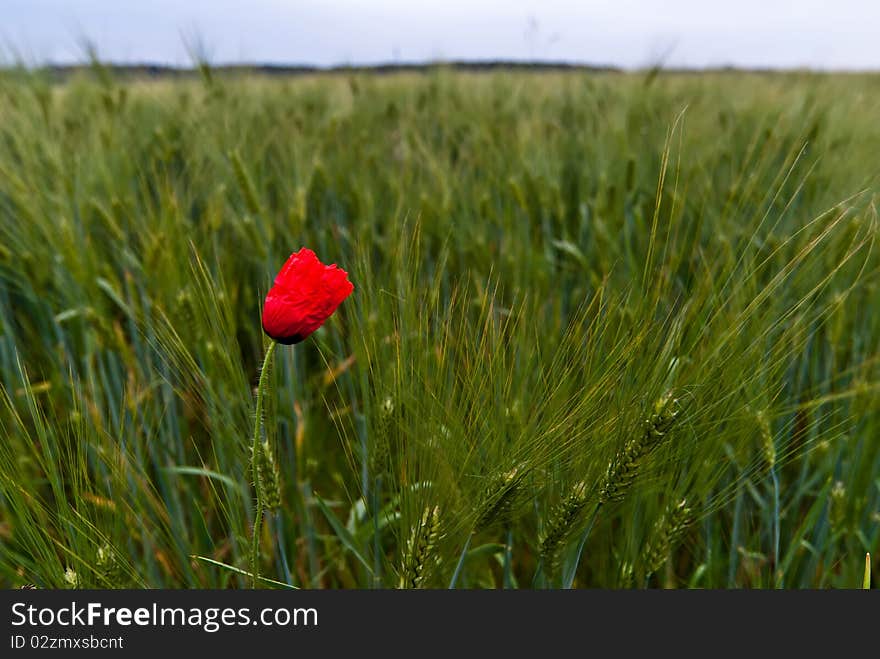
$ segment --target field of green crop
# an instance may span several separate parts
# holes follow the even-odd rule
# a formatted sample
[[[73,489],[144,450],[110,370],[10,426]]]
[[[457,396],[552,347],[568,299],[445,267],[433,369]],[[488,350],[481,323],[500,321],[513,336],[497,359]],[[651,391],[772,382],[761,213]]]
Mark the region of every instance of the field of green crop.
[[[260,305],[288,254],[304,246],[347,270],[356,290],[322,328],[301,344],[274,350],[263,424],[280,479],[281,503],[260,526],[259,561],[261,587],[386,588],[861,587],[866,553],[880,550],[880,235],[880,79],[877,75],[457,72],[443,69],[394,75],[344,74],[272,78],[211,72],[177,80],[118,80],[99,67],[59,84],[35,72],[0,71],[0,587],[248,587],[254,502],[250,457],[255,390],[268,340],[261,332]]]

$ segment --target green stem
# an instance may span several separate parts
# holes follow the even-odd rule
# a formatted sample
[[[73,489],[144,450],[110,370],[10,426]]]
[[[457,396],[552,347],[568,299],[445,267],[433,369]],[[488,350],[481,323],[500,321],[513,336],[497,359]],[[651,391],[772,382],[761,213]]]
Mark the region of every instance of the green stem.
[[[728,575],[727,586],[730,590],[736,587],[736,578],[739,560],[740,531],[743,502],[743,494],[742,487],[738,485],[735,501],[733,516],[733,524],[731,534],[730,547],[728,563]]]
[[[463,547],[454,572],[449,585],[449,589],[455,589],[457,581],[464,565],[468,550],[473,536],[472,532],[468,537]]]
[[[512,574],[512,557],[513,533],[512,528],[508,528],[506,535],[506,539],[503,562],[503,588],[506,589],[512,588],[513,583]]]
[[[544,575],[544,560],[542,556],[538,561],[535,573],[533,577],[532,584],[532,589],[546,588],[546,579]]]
[[[256,507],[253,526],[251,564],[252,588],[256,589],[259,578],[259,558],[260,530],[264,506],[262,495],[263,490],[259,475],[258,460],[259,453],[262,449],[260,441],[260,425],[262,420],[263,396],[269,364],[276,345],[276,341],[271,341],[268,346],[260,373],[257,391],[254,432],[251,461],[253,479],[256,496]]]
[[[573,559],[563,572],[563,583],[562,585],[564,589],[571,589],[576,575],[577,570],[586,542],[593,527],[600,509],[603,503],[599,502],[596,506],[588,523],[581,536]]]
[[[783,584],[783,578],[779,562],[780,532],[780,501],[779,482],[775,464],[771,469],[771,481],[773,489],[773,563],[775,587],[782,588]]]

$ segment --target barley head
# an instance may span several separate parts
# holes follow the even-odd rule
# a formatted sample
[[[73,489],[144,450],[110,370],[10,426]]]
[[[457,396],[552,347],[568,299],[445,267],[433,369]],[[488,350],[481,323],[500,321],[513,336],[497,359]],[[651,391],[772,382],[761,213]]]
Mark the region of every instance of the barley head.
[[[273,510],[279,508],[281,504],[281,482],[280,471],[272,449],[268,442],[262,442],[258,447],[256,455],[252,457],[256,462],[259,481],[256,485],[260,491],[266,510]]]
[[[436,545],[439,535],[439,506],[426,508],[419,520],[418,524],[414,527],[407,543],[405,558],[399,588],[419,588],[424,585],[432,560],[432,552]]]
[[[589,500],[589,491],[585,482],[580,481],[571,488],[565,497],[551,513],[542,539],[540,543],[540,555],[545,564],[551,567],[557,564],[559,550],[563,545],[576,527],[581,514]]]
[[[523,481],[528,472],[524,464],[520,464],[510,470],[496,476],[484,491],[479,506],[474,530],[478,531],[487,528],[500,521],[506,521],[515,507],[521,493]]]
[[[692,521],[692,509],[687,505],[687,501],[683,499],[675,505],[668,508],[656,523],[641,555],[640,562],[640,568],[646,578],[659,569],[667,558],[671,550]]]
[[[612,460],[609,465],[599,491],[599,503],[604,503],[620,501],[624,498],[637,476],[642,462],[651,453],[668,437],[680,412],[678,400],[672,397],[671,393],[667,393],[655,402],[650,415],[644,421],[642,433],[637,437],[628,441]]]
[[[773,438],[771,427],[765,411],[757,412],[756,418],[759,428],[762,454],[764,459],[766,468],[771,470],[775,467],[776,457],[776,450]]]
[[[76,589],[80,587],[80,581],[77,573],[71,568],[66,568],[63,577],[65,583],[67,588]]]
[[[115,551],[109,544],[105,544],[97,549],[95,560],[95,570],[99,580],[104,587],[123,587],[124,573]]]
[[[833,485],[830,492],[830,520],[832,531],[838,533],[844,529],[846,517],[847,492],[844,483],[838,480]]]

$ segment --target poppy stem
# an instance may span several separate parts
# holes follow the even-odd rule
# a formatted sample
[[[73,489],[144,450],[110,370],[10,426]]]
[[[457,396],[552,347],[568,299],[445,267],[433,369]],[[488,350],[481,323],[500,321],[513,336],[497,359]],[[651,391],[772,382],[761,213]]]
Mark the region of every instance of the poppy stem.
[[[259,578],[259,562],[260,530],[263,514],[264,505],[263,496],[263,485],[260,478],[259,467],[259,458],[262,448],[260,438],[260,425],[262,420],[263,400],[263,394],[266,387],[267,371],[276,345],[276,341],[271,341],[267,347],[258,383],[256,401],[255,419],[251,463],[256,499],[256,507],[253,525],[251,564],[252,588],[256,589]]]

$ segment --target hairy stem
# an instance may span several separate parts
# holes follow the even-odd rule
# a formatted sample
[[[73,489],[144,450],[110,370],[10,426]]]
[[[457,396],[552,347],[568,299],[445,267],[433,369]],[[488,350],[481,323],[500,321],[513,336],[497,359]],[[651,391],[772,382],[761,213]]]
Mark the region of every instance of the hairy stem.
[[[256,506],[252,534],[251,573],[252,577],[252,587],[256,589],[259,578],[259,556],[260,530],[264,508],[263,493],[258,466],[259,453],[262,449],[260,439],[260,428],[262,420],[263,397],[269,363],[276,345],[276,341],[271,341],[266,352],[261,370],[257,389],[255,419],[251,460],[252,473],[256,498]]]

